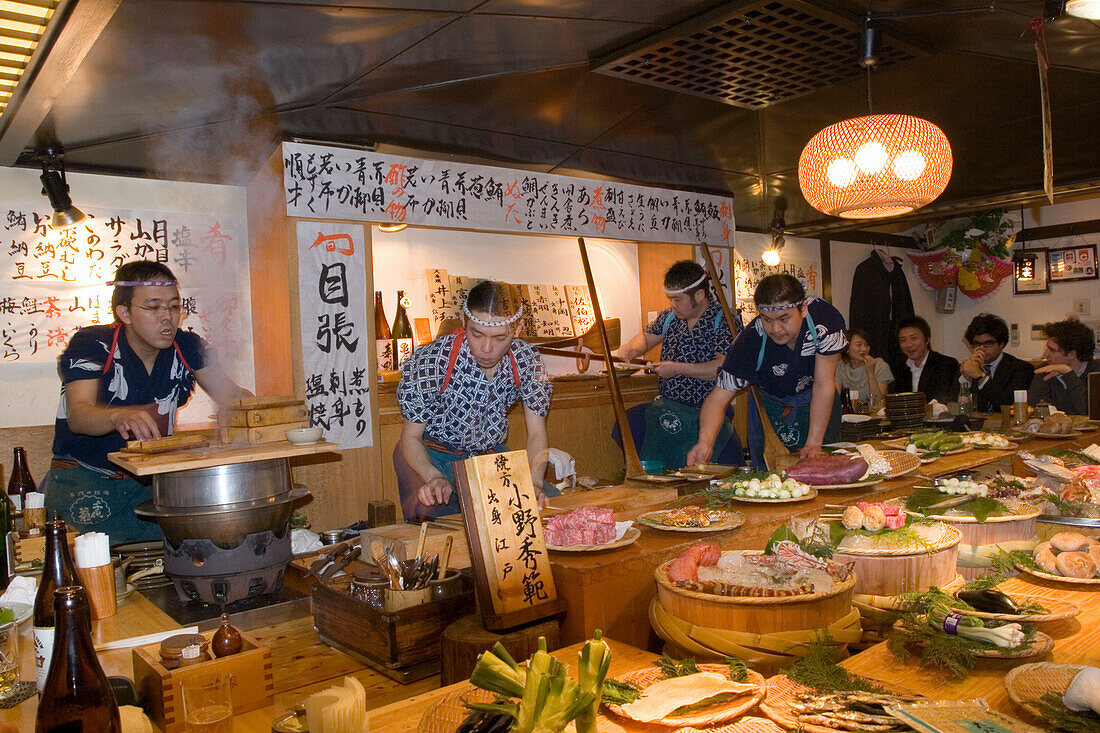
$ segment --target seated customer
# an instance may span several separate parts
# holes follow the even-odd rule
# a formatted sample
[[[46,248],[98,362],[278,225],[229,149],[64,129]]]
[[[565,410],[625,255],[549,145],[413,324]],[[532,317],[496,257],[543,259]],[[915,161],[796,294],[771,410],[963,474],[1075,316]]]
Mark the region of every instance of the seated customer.
[[[965,338],[972,350],[969,358],[960,364],[960,380],[967,380],[977,409],[987,413],[998,412],[1002,406],[1013,404],[1014,390],[1027,390],[1032,381],[1034,370],[1031,365],[1003,351],[1004,346],[1008,343],[1009,333],[1007,324],[1001,317],[991,314],[980,314],[971,321],[965,333]]]
[[[1088,414],[1088,373],[1100,371],[1100,360],[1094,360],[1095,338],[1091,329],[1076,319],[1069,319],[1063,321],[1045,324],[1044,329],[1047,339],[1043,357],[1044,365],[1037,368],[1028,390],[1028,404],[1049,403],[1068,414]]]
[[[862,400],[869,400],[869,404],[881,404],[888,387],[894,380],[893,372],[883,359],[871,356],[868,332],[855,328],[847,330],[848,344],[841,354],[841,358],[837,365],[836,380],[838,389],[856,390]]]
[[[922,392],[930,403],[933,399],[944,404],[957,401],[959,389],[959,362],[953,358],[930,349],[931,329],[926,320],[918,316],[910,316],[898,322],[898,340],[900,349],[907,359],[895,365],[893,371],[896,379],[890,386],[890,392]]]

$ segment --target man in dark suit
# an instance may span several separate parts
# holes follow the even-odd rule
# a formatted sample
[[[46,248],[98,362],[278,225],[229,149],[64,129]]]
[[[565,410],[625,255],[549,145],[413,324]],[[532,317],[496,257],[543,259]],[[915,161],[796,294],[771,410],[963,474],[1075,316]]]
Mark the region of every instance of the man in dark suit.
[[[1033,405],[1046,401],[1067,414],[1088,414],[1089,395],[1087,380],[1090,373],[1100,371],[1100,360],[1094,359],[1095,339],[1092,329],[1075,319],[1045,324],[1044,330],[1047,340],[1043,357],[1044,365],[1035,369],[1035,374],[1028,391],[1029,403]]]
[[[931,350],[930,345],[931,329],[926,320],[918,316],[911,316],[898,321],[898,344],[906,360],[897,362],[892,369],[896,379],[891,385],[891,392],[901,392],[918,391],[924,393],[928,401],[935,399],[943,404],[957,401],[959,389],[959,362],[953,358]]]
[[[965,337],[972,350],[969,358],[960,364],[961,379],[969,380],[970,390],[978,410],[987,413],[998,412],[1003,405],[1011,405],[1014,401],[1014,392],[1019,389],[1026,392],[1032,381],[1035,370],[1030,364],[1002,351],[1008,342],[1009,334],[1007,323],[999,316],[983,313],[973,318],[965,333]]]

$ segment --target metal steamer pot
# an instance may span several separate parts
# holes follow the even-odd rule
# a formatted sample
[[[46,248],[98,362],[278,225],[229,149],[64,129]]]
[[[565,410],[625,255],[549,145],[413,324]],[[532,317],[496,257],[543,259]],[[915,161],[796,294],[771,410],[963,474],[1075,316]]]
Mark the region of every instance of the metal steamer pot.
[[[154,499],[139,506],[135,510],[138,515],[156,518],[167,540],[176,546],[189,539],[208,539],[227,550],[237,546],[250,534],[269,530],[282,537],[287,530],[293,502],[307,495],[308,489],[292,486],[287,459],[270,460],[194,469],[155,475],[153,481]]]

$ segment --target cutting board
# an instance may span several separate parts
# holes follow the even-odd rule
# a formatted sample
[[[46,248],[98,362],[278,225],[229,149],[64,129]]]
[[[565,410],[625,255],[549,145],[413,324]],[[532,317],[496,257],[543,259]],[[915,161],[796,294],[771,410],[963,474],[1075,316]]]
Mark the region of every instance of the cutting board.
[[[541,516],[547,517],[566,512],[585,506],[606,507],[618,512],[653,506],[658,507],[676,499],[678,495],[677,489],[668,487],[652,488],[642,488],[623,486],[614,486],[584,491],[574,491],[549,500],[549,506],[540,512]]]
[[[403,523],[361,530],[361,544],[368,549],[372,541],[379,541],[386,547],[392,549],[399,560],[410,559],[414,557],[419,534],[419,525]],[[429,524],[425,540],[425,554],[428,558],[438,553],[442,558],[446,536],[453,536],[449,566],[453,569],[469,568],[471,564],[465,530],[461,528]]]

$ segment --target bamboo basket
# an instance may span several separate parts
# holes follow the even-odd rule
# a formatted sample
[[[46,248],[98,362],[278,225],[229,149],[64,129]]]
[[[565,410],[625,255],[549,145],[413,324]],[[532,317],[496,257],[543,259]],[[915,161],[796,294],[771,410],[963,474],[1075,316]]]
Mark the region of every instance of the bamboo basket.
[[[836,550],[833,559],[842,563],[851,562],[855,564],[856,587],[854,592],[866,595],[890,596],[907,591],[925,591],[932,586],[943,587],[956,578],[961,532],[953,527],[949,527],[946,536],[928,550],[920,549],[859,549],[845,548]]]
[[[1038,719],[1042,717],[1037,703],[1046,693],[1054,693],[1060,696],[1064,694],[1073,678],[1087,666],[1062,664],[1047,662],[1037,662],[1018,666],[1008,672],[1003,681],[1007,694],[1014,703]]]
[[[826,592],[793,596],[761,597],[722,596],[682,589],[674,585],[668,577],[669,560],[654,570],[658,588],[658,599],[665,610],[677,617],[701,627],[759,634],[768,634],[825,627],[849,615],[853,611],[851,601],[857,582],[854,576],[835,584]],[[748,555],[761,555],[761,551],[733,551]]]

